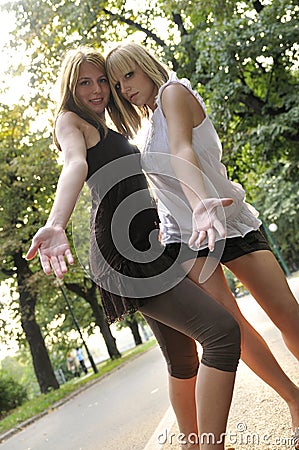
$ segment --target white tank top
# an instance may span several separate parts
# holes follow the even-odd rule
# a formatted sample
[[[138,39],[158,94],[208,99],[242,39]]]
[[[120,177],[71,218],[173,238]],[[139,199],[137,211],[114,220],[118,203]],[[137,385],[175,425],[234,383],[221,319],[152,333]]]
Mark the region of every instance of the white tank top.
[[[191,208],[172,167],[170,159],[174,157],[170,154],[167,125],[161,106],[161,94],[166,86],[173,83],[180,83],[194,95],[205,111],[205,119],[192,130],[192,145],[199,162],[208,196],[215,197],[230,197],[234,199],[234,203],[228,207],[220,209],[219,216],[222,223],[226,223],[227,237],[243,236],[249,232],[258,229],[262,222],[258,218],[258,213],[252,206],[245,202],[245,192],[240,184],[228,180],[225,166],[221,163],[222,147],[219,138],[213,125],[206,112],[206,108],[200,95],[193,90],[188,79],[178,79],[173,71],[169,79],[159,90],[156,102],[157,106],[152,116],[150,126],[142,155],[142,167],[147,174],[154,193],[158,201],[158,210],[163,244],[178,242],[188,242],[192,232],[192,212]],[[208,246],[206,240],[200,248]]]

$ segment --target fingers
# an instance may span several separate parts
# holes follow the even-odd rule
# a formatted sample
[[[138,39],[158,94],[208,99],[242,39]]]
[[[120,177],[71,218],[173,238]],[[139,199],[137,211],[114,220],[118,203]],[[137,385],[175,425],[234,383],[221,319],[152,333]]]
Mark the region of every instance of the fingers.
[[[226,230],[223,226],[221,222],[217,219],[215,219],[213,224],[214,228],[218,233],[221,238],[225,238],[226,236]]]
[[[64,275],[67,271],[67,268],[63,256],[60,256],[56,257],[51,257],[51,265],[55,275],[57,278],[62,279]]]
[[[195,247],[199,248],[202,243],[205,239],[206,237],[206,233],[205,231],[201,231],[197,232],[198,231],[193,231],[191,238],[189,240],[189,245],[190,247],[194,245]]]
[[[45,274],[49,275],[51,272],[51,268],[50,264],[49,259],[46,255],[43,255],[39,250],[39,255],[41,263],[42,268]]]
[[[38,251],[39,246],[40,245],[33,242],[35,241],[33,241],[26,255],[25,254],[25,259],[28,260],[32,260],[36,255]]]
[[[194,244],[198,237],[199,232],[198,234],[198,232],[194,230],[192,233],[192,234],[189,240],[188,244],[190,247]]]
[[[65,261],[64,256],[60,255],[58,258],[59,268],[60,266],[60,271],[61,275],[64,275],[67,271],[67,266]]]
[[[73,265],[74,261],[71,251],[67,249],[64,255],[53,256],[49,257],[41,251],[39,249],[39,255],[43,271],[47,275],[51,274],[52,270],[57,278],[62,279],[67,272],[68,271],[66,263],[65,258],[66,257],[68,263]]]
[[[196,247],[199,248],[202,243],[202,241],[203,243],[206,237],[206,231],[200,231],[198,235],[198,237],[195,243]]]
[[[210,251],[213,251],[214,249],[216,237],[216,233],[214,228],[211,228],[207,230],[208,242],[208,247]]]
[[[72,264],[70,265],[74,264],[74,259],[72,253],[71,253],[70,249],[68,249],[65,251],[65,255],[69,264]]]
[[[221,238],[226,238],[226,230],[224,226],[218,218],[216,211],[217,207],[225,207],[230,205],[234,202],[232,198],[224,198],[220,199],[212,198],[204,201],[198,208],[193,211],[193,223],[194,229],[191,236],[189,240],[189,246],[196,246],[198,249],[204,241],[207,236],[208,246],[210,252],[214,250],[216,238],[216,233],[218,233]]]

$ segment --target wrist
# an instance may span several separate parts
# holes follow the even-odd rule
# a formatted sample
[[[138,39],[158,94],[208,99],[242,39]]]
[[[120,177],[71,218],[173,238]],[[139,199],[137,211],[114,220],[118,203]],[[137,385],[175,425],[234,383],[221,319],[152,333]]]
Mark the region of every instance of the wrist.
[[[57,230],[65,230],[65,228],[62,223],[58,222],[57,221],[48,219],[44,227],[47,228],[53,228]]]

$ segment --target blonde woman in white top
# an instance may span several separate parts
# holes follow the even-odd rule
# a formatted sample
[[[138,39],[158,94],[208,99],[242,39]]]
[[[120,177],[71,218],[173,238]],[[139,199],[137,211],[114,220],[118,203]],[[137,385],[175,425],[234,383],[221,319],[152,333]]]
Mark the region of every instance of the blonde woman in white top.
[[[265,341],[242,315],[226,281],[221,264],[225,264],[246,287],[280,330],[288,348],[299,360],[299,306],[288,286],[284,274],[259,229],[261,224],[256,210],[245,201],[245,192],[241,186],[228,180],[226,170],[221,161],[222,150],[218,136],[207,114],[203,100],[191,87],[187,79],[179,80],[174,73],[169,73],[162,64],[141,46],[134,44],[120,45],[110,52],[106,60],[107,71],[113,95],[120,112],[114,119],[117,129],[128,137],[133,137],[140,127],[142,117],[151,117],[150,129],[142,158],[143,164],[158,199],[158,211],[161,223],[162,242],[166,245],[171,255],[181,261],[191,279],[224,305],[233,315],[241,327],[242,343],[242,359],[254,372],[274,389],[288,404],[291,416],[293,432],[298,433],[298,442],[295,448],[299,448],[299,389],[285,374],[270,351]],[[163,349],[169,360],[169,385],[172,402],[182,432],[186,434],[196,432],[196,416],[194,367],[198,359],[195,349],[192,357],[180,359],[179,338],[173,347],[169,336],[169,348]],[[221,209],[220,198],[233,198],[232,205]],[[186,372],[178,374],[177,367],[182,365],[186,368]],[[187,360],[192,368],[188,374]]]

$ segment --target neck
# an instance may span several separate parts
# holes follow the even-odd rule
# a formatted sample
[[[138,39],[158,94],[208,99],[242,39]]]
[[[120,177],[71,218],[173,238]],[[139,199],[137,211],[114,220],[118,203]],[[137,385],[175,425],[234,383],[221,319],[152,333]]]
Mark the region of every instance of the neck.
[[[157,108],[156,99],[158,92],[157,86],[156,88],[155,86],[153,93],[153,94],[149,102],[148,104],[147,102],[147,105],[151,110],[153,113],[156,108]]]

